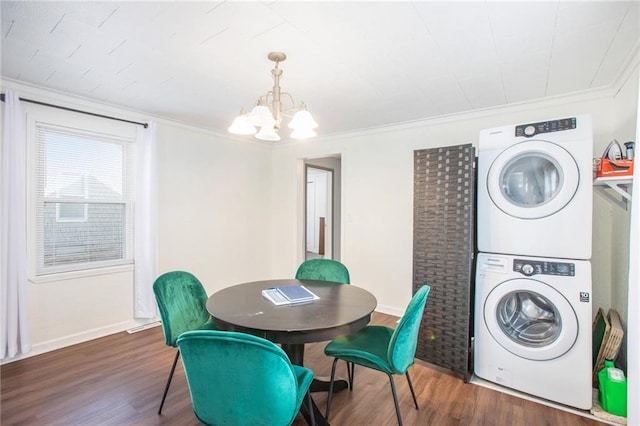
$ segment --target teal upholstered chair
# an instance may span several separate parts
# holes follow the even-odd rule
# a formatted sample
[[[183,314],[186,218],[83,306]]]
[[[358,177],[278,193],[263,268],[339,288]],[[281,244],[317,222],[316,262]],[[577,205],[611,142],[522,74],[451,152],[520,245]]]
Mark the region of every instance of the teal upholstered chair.
[[[311,407],[311,397],[308,390],[313,378],[312,371],[304,367],[293,365],[284,351],[275,344],[263,338],[243,333],[218,331],[193,331],[182,334],[177,341],[186,375],[191,397],[193,410],[197,418],[202,422],[209,425],[220,425],[249,426],[267,425],[272,426],[292,424],[305,401],[312,423],[315,424]]]
[[[172,271],[161,275],[154,282],[153,289],[160,315],[166,345],[177,348],[177,337],[184,332],[192,330],[211,330],[216,328],[214,323],[206,308],[206,304],[208,297],[202,284],[195,276],[188,272],[180,271]],[[160,415],[164,404],[180,354],[180,350],[177,350],[166,384],[158,412]]]
[[[425,284],[416,292],[395,329],[383,326],[370,325],[353,334],[337,338],[327,345],[324,353],[335,358],[332,367],[330,388],[327,403],[326,419],[329,419],[330,408],[333,391],[333,385],[337,361],[340,359],[386,373],[389,378],[399,426],[403,424],[394,382],[393,375],[406,375],[416,409],[419,408],[410,378],[408,369],[414,362],[419,329],[430,287]]]
[[[296,279],[321,280],[346,284],[350,284],[350,276],[348,270],[345,265],[337,261],[329,259],[311,259],[302,263],[298,268],[295,277]],[[348,383],[351,389],[352,383],[355,372],[355,366],[351,363],[347,362]]]
[[[341,263],[337,261],[329,259],[311,259],[302,263],[298,268],[295,277],[297,279],[318,280],[336,282],[346,284],[350,284],[350,279],[348,269]]]

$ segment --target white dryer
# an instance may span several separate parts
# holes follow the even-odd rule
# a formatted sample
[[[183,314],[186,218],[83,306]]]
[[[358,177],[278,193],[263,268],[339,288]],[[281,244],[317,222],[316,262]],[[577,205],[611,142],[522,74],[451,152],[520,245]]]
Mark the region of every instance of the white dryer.
[[[478,190],[477,235],[478,250],[482,252],[579,259],[590,259],[592,242],[592,165],[593,147],[591,118],[585,115],[575,117],[488,129],[480,132],[478,156]]]
[[[592,406],[591,281],[590,261],[500,255],[480,253],[477,260],[474,335],[474,371],[477,376],[491,382],[535,396],[576,408],[587,410]]]

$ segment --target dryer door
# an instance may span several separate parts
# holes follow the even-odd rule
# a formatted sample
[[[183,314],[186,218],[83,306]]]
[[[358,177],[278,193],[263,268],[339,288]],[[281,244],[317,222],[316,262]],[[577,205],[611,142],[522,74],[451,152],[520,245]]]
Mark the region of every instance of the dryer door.
[[[534,219],[543,218],[554,214],[566,206],[573,198],[578,188],[579,182],[579,171],[577,163],[567,150],[556,144],[547,141],[537,140],[529,140],[514,145],[506,149],[498,155],[490,167],[486,182],[488,193],[493,203],[506,214],[521,219]]]
[[[546,283],[532,279],[517,278],[502,282],[491,291],[485,300],[483,314],[486,326],[492,337],[506,350],[522,358],[539,361],[558,358],[571,349],[575,343],[578,335],[578,323],[576,314],[567,299],[555,289]]]

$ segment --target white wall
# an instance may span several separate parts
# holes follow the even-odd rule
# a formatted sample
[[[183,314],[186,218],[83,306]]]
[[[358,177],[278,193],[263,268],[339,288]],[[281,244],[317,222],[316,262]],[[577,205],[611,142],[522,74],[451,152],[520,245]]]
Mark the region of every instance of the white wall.
[[[628,301],[628,285],[630,222],[630,205],[627,210],[617,207],[613,208],[612,216],[613,220],[610,237],[612,241],[611,262],[612,267],[611,284],[611,305],[604,308],[606,314],[609,307],[616,309],[619,313],[626,331],[629,310]],[[636,65],[625,77],[621,86],[614,97],[614,137],[621,145],[624,152],[624,142],[631,141],[636,141],[636,153],[639,145],[635,139],[636,133],[638,106],[638,89],[640,74],[637,60]],[[621,349],[621,354],[618,358],[625,370],[626,350],[626,334]]]
[[[594,126],[594,155],[599,155],[612,137],[612,91],[602,91],[549,101],[489,110],[407,125],[333,137],[319,138],[311,142],[293,143],[276,147],[273,159],[273,245],[271,250],[274,276],[292,276],[300,261],[299,250],[302,236],[296,206],[302,204],[300,185],[302,181],[298,164],[300,159],[340,153],[342,157],[342,260],[350,270],[352,284],[364,287],[374,293],[378,300],[378,310],[400,315],[411,297],[412,285],[413,224],[413,150],[468,143],[476,145],[479,131],[488,127],[558,118],[581,114],[592,114]],[[606,239],[595,244],[592,258],[594,283],[593,306],[610,306],[610,248],[611,207],[608,202],[594,199],[594,240],[606,234]]]
[[[159,169],[159,218],[160,272],[175,269],[187,269],[199,276],[210,294],[223,287],[244,281],[293,276],[303,256],[303,159],[342,154],[341,260],[349,267],[353,284],[366,288],[376,295],[381,311],[400,315],[411,296],[413,228],[413,151],[417,149],[477,142],[478,132],[484,128],[588,113],[592,115],[594,126],[594,156],[599,156],[614,134],[614,91],[600,91],[576,96],[489,110],[304,142],[274,145],[254,143],[158,118]],[[132,272],[125,270],[117,273],[43,283],[30,283],[28,291],[34,353],[120,330],[133,325]],[[594,199],[593,306],[611,307],[612,243],[622,244],[611,236],[612,205],[597,195]],[[150,119],[142,114],[102,105],[4,80],[1,86],[14,88],[21,96],[140,121]]]
[[[250,280],[260,279],[270,274],[269,256],[270,192],[271,145],[233,141],[228,136],[157,118],[159,194],[159,273],[175,269],[190,270],[201,280],[209,294],[229,285]],[[32,355],[119,331],[137,325],[133,318],[133,274],[131,266],[107,270],[91,276],[62,275],[42,281],[32,279],[28,284],[28,306],[33,348]],[[137,121],[149,121],[151,117],[36,88],[13,81],[2,81],[2,88],[12,88],[22,97]],[[28,116],[36,110],[41,116],[65,114],[81,115],[22,102]]]
[[[227,286],[241,282],[261,279],[270,272],[269,255],[269,230],[271,219],[270,196],[271,186],[269,181],[271,149],[270,145],[234,141],[206,132],[164,124],[159,126],[158,138],[159,176],[159,256],[161,272],[177,269],[189,270],[201,279],[209,294]]]

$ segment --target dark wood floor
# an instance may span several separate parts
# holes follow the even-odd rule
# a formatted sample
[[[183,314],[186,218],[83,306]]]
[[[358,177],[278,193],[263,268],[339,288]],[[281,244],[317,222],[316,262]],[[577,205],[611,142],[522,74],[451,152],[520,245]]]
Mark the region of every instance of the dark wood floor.
[[[0,425],[198,425],[192,412],[188,390],[181,364],[177,368],[162,416],[156,414],[165,381],[175,353],[173,349],[165,346],[160,326],[134,334],[120,333],[5,365],[0,368],[1,388]],[[415,411],[406,380],[400,376],[396,381],[405,425],[598,425],[603,424],[586,418],[471,384],[466,384],[459,378],[419,361],[410,370],[420,409]],[[396,419],[388,380],[384,374],[358,367],[354,390],[335,394],[330,421],[334,425],[396,425]],[[306,346],[305,363],[319,376],[329,375],[332,361],[323,355],[324,342]],[[376,313],[371,323],[394,326],[396,318]],[[313,398],[324,412],[326,394],[314,393]],[[299,415],[294,425],[305,425],[304,419]]]

